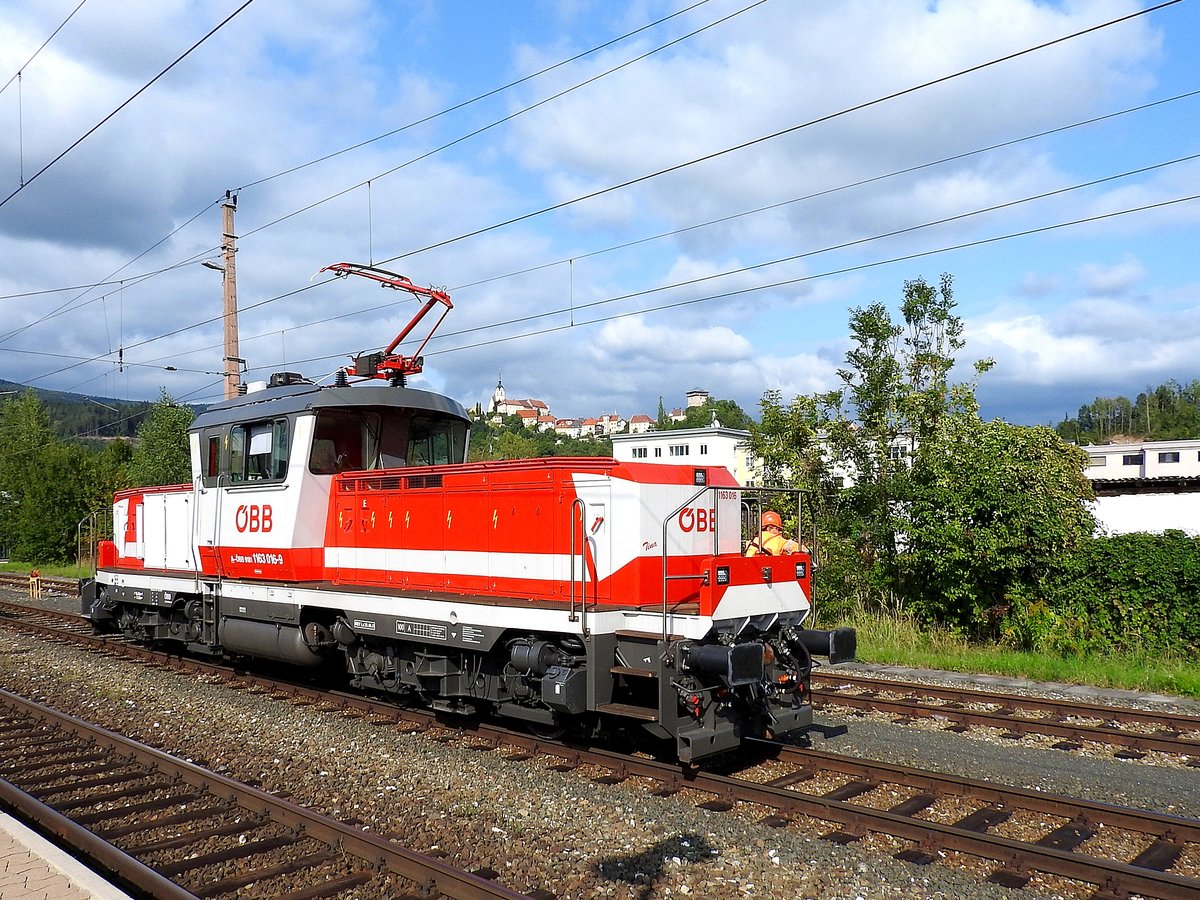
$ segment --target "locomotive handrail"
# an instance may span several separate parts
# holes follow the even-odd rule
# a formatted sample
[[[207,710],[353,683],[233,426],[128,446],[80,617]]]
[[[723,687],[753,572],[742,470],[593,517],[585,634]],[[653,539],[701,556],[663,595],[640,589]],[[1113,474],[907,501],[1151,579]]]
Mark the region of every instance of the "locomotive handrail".
[[[271,481],[272,482],[251,481],[245,482],[231,483],[224,489],[231,493],[239,493],[246,492],[250,490],[274,492],[280,492],[286,490],[290,487],[290,483]]]
[[[668,642],[670,632],[668,622],[668,582],[675,579],[668,575],[668,542],[667,535],[669,523],[685,508],[698,498],[710,490],[716,490],[715,486],[705,485],[689,497],[664,518],[662,526],[662,607],[663,643],[665,648]],[[714,519],[712,523],[713,543],[713,556],[718,548],[718,531],[716,518],[719,514],[719,504],[714,504]]]
[[[586,535],[582,535],[582,543],[580,555],[581,572],[580,577],[580,600],[581,614],[577,617],[575,610],[576,521],[579,522],[581,535],[587,520],[585,500],[577,497],[572,503],[569,530],[569,549],[570,567],[569,588],[570,608],[569,621],[580,620],[583,637],[587,636],[586,614],[587,608],[587,578],[586,549],[588,541]],[[593,578],[593,601],[598,602],[598,588]],[[579,513],[578,521],[575,517],[577,509]]]

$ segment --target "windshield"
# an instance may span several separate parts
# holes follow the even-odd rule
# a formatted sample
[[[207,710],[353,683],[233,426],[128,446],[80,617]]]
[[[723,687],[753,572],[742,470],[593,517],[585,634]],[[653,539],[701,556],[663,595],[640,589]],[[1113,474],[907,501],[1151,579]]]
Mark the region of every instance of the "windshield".
[[[464,462],[466,450],[467,423],[455,417],[403,409],[362,408],[358,409],[325,408],[318,411],[308,469],[315,474],[332,474],[343,471],[371,470],[404,466],[440,465]]]

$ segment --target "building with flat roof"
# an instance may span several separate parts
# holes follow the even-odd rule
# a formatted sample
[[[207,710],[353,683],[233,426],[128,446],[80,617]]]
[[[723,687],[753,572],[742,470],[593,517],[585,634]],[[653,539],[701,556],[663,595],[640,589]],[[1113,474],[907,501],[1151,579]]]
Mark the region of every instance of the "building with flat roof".
[[[647,462],[726,467],[741,485],[753,485],[758,475],[758,467],[748,448],[749,431],[714,425],[701,428],[683,429],[612,435],[613,457],[621,462]]]
[[[1090,463],[1086,471],[1097,497],[1094,511],[1101,529],[1108,533],[1153,532],[1176,529],[1200,536],[1200,439],[1083,446]]]

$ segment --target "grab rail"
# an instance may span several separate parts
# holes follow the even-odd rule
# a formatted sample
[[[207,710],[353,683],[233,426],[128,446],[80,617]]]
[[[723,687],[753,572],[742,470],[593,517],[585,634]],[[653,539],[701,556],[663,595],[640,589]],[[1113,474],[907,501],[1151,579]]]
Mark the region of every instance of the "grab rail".
[[[586,556],[588,539],[584,533],[587,518],[586,505],[582,498],[577,498],[572,502],[569,531],[569,550],[570,566],[569,591],[570,605],[569,622],[581,621],[582,634],[585,638],[588,632],[586,623],[588,574]],[[580,538],[579,558],[580,564],[580,604],[581,614],[577,616],[575,609],[575,591],[576,587],[575,568],[577,555],[576,550],[576,535],[578,531]],[[593,593],[593,604],[598,603],[598,589],[594,577],[592,581]]]

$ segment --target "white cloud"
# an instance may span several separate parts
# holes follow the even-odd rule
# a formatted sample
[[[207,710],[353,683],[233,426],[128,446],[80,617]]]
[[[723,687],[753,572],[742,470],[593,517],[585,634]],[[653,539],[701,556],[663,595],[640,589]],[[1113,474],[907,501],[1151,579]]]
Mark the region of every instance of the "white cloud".
[[[1145,270],[1139,261],[1131,257],[1127,257],[1120,262],[1113,264],[1088,264],[1080,268],[1079,279],[1086,293],[1092,296],[1125,296],[1138,284],[1144,280]]]
[[[349,353],[386,344],[413,309],[346,283],[303,291],[316,268],[337,260],[375,261],[422,282],[454,286],[455,309],[429,350],[429,382],[465,401],[486,398],[500,369],[518,393],[546,396],[562,414],[652,411],[658,395],[677,406],[685,389],[700,385],[752,408],[765,389],[788,395],[833,387],[845,342],[846,308],[898,297],[902,280],[950,269],[959,277],[961,310],[972,324],[972,355],[997,355],[1005,384],[1071,389],[1125,368],[1147,378],[1190,353],[1188,311],[1199,305],[1165,264],[1190,260],[1200,203],[955,258],[914,261],[588,325],[594,319],[830,272],[1038,224],[1194,192],[1194,169],[1179,167],[1101,191],[825,254],[821,249],[1002,202],[1147,162],[1126,160],[1128,146],[1170,155],[1168,132],[1144,134],[1145,121],[976,156],[880,181],[877,176],[1145,100],[1154,79],[1192,82],[1191,45],[1162,46],[1186,12],[1147,16],[543,216],[524,218],[534,210],[807,121],[1138,9],[1133,0],[1054,5],[1024,0],[852,0],[837,4],[766,4],[426,160],[408,162],[553,92],[740,7],[730,0],[715,0],[664,26],[507,93],[278,179],[257,180],[404,125],[665,14],[660,2],[519,4],[500,12],[489,2],[304,0],[253,6],[0,210],[0,295],[57,288],[159,269],[211,252],[221,237],[216,199],[240,185],[238,281],[246,354],[257,378],[280,365],[323,376]],[[193,264],[146,282],[0,300],[0,335],[32,326],[0,345],[1,376],[67,390],[97,381],[132,397],[200,390],[220,363],[219,311],[220,277]],[[21,122],[11,88],[0,104],[0,198],[111,110],[231,11],[227,4],[135,1],[114,6],[88,4],[25,72]],[[14,72],[69,10],[56,4],[9,0],[0,6],[0,71]],[[718,279],[591,308],[589,303],[741,268]],[[48,374],[123,346],[131,366],[119,374],[112,359]],[[122,270],[135,257],[203,210],[196,222]],[[994,305],[1010,289],[1036,309]],[[1124,306],[1136,293],[1163,306]],[[49,319],[46,313],[67,301],[78,308]],[[651,242],[640,240],[675,228],[689,231]],[[770,204],[768,213],[728,218]]]

